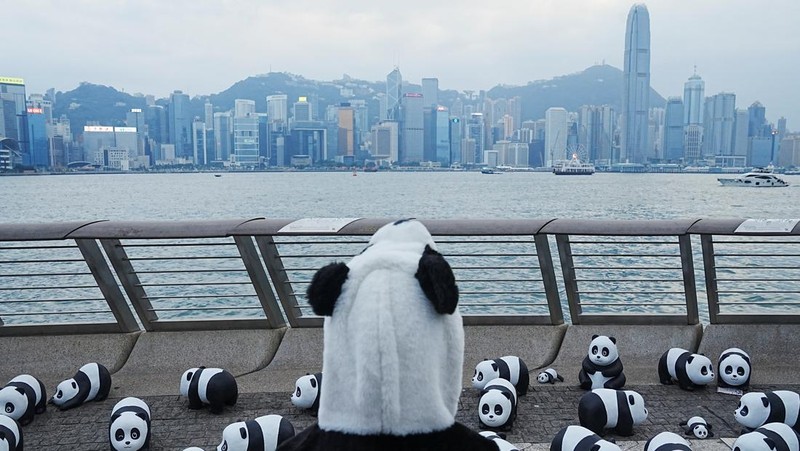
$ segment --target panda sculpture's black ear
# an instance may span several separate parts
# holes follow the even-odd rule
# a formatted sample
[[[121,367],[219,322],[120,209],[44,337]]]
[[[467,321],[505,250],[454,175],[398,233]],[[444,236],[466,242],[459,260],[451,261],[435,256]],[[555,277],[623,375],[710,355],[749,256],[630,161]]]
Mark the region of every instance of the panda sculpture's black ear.
[[[241,438],[244,439],[248,438],[247,437],[247,431],[245,427],[240,427],[240,430],[239,430]]]
[[[600,336],[596,334],[595,334],[593,335],[592,336],[592,340],[596,339],[596,338]]]
[[[332,315],[336,301],[340,295],[342,287],[346,280],[349,272],[349,267],[343,263],[340,262],[327,265],[317,271],[313,277],[311,282],[307,289],[308,302],[312,307],[315,314],[322,316],[328,316]]]
[[[614,337],[609,337],[610,341],[615,344],[617,343],[616,338]]]
[[[454,313],[457,306],[459,295],[454,275],[450,266],[441,254],[433,249],[427,244],[420,259],[415,276],[418,280],[422,289],[426,296],[432,303],[437,313],[442,314],[450,314]]]

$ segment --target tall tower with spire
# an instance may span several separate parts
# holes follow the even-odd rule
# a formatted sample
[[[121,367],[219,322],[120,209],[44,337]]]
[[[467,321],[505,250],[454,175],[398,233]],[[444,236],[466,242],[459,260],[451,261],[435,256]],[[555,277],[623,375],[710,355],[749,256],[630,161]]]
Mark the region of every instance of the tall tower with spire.
[[[398,67],[395,67],[387,76],[387,90],[386,94],[387,102],[387,119],[391,121],[401,121],[400,108],[402,97],[402,77]]]
[[[621,149],[619,161],[627,161],[633,163],[646,163],[651,155],[653,149],[648,149],[649,103],[650,85],[650,37],[649,14],[645,4],[634,4],[628,13],[625,40],[624,67],[624,83],[623,96]]]

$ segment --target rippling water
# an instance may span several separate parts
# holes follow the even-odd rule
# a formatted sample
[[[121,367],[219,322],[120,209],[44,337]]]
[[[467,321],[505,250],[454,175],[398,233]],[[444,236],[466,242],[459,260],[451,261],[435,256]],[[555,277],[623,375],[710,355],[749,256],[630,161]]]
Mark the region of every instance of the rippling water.
[[[792,184],[789,188],[753,189],[720,186],[714,174],[635,174],[601,173],[585,177],[566,177],[545,173],[509,173],[489,175],[472,172],[398,172],[359,173],[355,177],[350,173],[267,172],[263,173],[225,173],[219,178],[210,173],[77,175],[0,177],[0,190],[4,193],[0,208],[0,222],[43,222],[98,219],[133,220],[222,219],[256,217],[292,218],[311,217],[520,218],[672,219],[705,217],[782,218],[800,218],[800,176],[783,176]]]

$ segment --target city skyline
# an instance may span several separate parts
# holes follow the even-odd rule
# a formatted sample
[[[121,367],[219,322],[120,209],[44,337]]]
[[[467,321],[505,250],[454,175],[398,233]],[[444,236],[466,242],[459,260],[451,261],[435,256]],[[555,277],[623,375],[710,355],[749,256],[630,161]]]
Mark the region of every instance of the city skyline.
[[[601,61],[622,69],[626,15],[634,1],[531,3],[513,1],[500,7],[482,2],[409,3],[400,8],[350,0],[323,6],[302,1],[283,4],[237,3],[235,8],[219,4],[175,1],[165,4],[154,2],[14,2],[3,7],[11,17],[26,18],[8,22],[6,32],[23,38],[4,49],[4,75],[25,78],[29,93],[42,93],[50,87],[66,92],[84,81],[165,98],[177,88],[192,96],[220,92],[240,79],[272,71],[296,73],[315,80],[336,80],[345,73],[362,80],[379,81],[397,64],[408,81],[437,76],[441,89],[472,90],[489,89],[498,84],[523,85],[527,82],[575,72]],[[800,47],[791,19],[800,13],[800,2],[784,0],[761,4],[747,0],[647,2],[651,20],[651,85],[664,97],[679,96],[695,65],[706,84],[706,95],[734,91],[739,106],[759,101],[769,107],[769,119],[797,117],[800,89],[793,77],[797,68],[791,57]],[[86,45],[101,35],[104,47]]]

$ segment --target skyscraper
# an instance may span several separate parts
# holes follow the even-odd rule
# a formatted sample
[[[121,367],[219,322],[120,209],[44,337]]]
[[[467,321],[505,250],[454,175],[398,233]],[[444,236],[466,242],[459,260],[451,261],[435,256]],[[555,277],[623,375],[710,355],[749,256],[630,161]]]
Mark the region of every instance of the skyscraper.
[[[681,161],[684,155],[684,139],[683,124],[684,106],[681,97],[670,97],[667,102],[665,114],[665,123],[664,146],[663,157],[666,162],[673,163]]]
[[[401,131],[400,150],[400,163],[419,162],[424,161],[424,138],[423,134],[424,126],[424,100],[421,93],[407,93],[403,95],[401,108],[403,113],[400,127]]]
[[[554,165],[556,160],[562,160],[566,158],[567,137],[568,129],[566,109],[558,107],[553,107],[546,110],[545,115],[546,130],[545,133],[545,166],[550,167]]]
[[[706,155],[713,156],[730,156],[734,154],[733,149],[735,114],[735,94],[723,92],[707,98],[704,109],[704,147]]]
[[[285,94],[279,94],[275,95],[266,96],[267,106],[267,114],[270,123],[286,123],[288,119],[288,96]]]
[[[24,80],[22,78],[4,77],[0,76],[0,138],[4,137],[13,139],[17,144],[19,148],[19,153],[23,155],[27,154],[29,150],[26,97]],[[13,152],[9,154],[9,160],[8,164],[12,167],[19,162],[19,156]]]
[[[699,75],[695,72],[684,85],[684,161],[692,165],[702,158],[702,145],[704,137],[703,121],[704,115],[704,82]]]
[[[634,4],[628,13],[625,40],[624,67],[624,81],[622,115],[622,135],[620,160],[635,163],[645,163],[651,156],[647,147],[648,139],[650,77],[650,37],[649,14],[645,4]]]
[[[438,78],[422,78],[422,93],[426,108],[427,107],[434,106],[438,105]]]
[[[387,75],[387,90],[386,94],[387,100],[387,120],[400,121],[400,104],[402,97],[402,77],[399,68],[395,67],[394,70]]]

